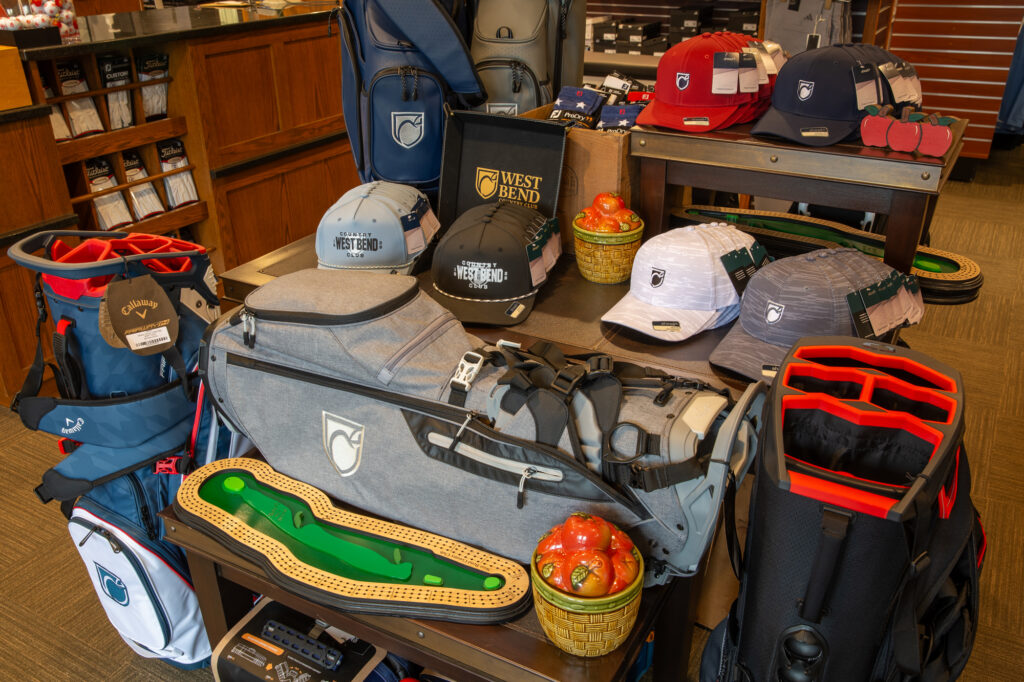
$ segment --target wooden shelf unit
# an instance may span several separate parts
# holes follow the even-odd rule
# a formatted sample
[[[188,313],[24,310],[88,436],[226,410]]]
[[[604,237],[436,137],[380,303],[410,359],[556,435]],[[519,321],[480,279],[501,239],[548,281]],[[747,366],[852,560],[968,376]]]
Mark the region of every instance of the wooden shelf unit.
[[[168,197],[163,180],[172,175],[194,171],[197,167],[190,157],[187,167],[161,172],[156,143],[167,139],[180,139],[185,145],[186,156],[190,155],[187,118],[179,113],[170,101],[175,63],[170,63],[168,76],[140,82],[135,59],[142,54],[170,51],[160,46],[148,46],[84,54],[77,57],[28,62],[28,78],[35,100],[58,108],[70,130],[69,103],[88,98],[93,102],[104,131],[85,135],[56,143],[58,159],[64,170],[68,199],[79,220],[79,229],[100,229],[94,201],[97,197],[121,192],[133,216],[131,198],[125,190],[150,181],[166,212],[117,228],[122,231],[166,234],[205,220],[210,216],[205,197],[200,196],[200,201],[173,209],[168,209]],[[99,57],[110,53],[129,57],[131,82],[120,86],[101,87]],[[96,157],[106,158],[114,171],[116,186],[95,192],[90,191],[85,162]],[[107,94],[125,91],[130,94],[133,125],[112,130]],[[85,92],[62,95],[57,75],[59,65],[66,62],[79,62],[87,87]],[[164,85],[169,92],[165,117],[149,121],[145,119],[143,88]],[[127,181],[122,154],[130,149],[139,154],[149,177]],[[50,87],[52,96],[46,97],[44,83]]]

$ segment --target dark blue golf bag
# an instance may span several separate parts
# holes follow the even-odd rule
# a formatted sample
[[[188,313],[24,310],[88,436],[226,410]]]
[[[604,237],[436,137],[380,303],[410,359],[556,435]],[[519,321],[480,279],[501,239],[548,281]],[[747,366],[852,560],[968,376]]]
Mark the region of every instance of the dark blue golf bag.
[[[164,529],[157,513],[171,502],[183,476],[196,465],[227,454],[230,437],[206,402],[196,369],[200,342],[208,321],[220,314],[208,257],[203,247],[176,239],[138,234],[57,231],[39,233],[16,243],[8,253],[13,260],[36,272],[37,336],[41,335],[48,309],[54,321],[52,369],[61,398],[39,396],[46,366],[40,337],[34,362],[12,406],[26,427],[57,435],[64,459],[46,472],[36,492],[42,501],[58,500],[69,523],[69,529],[108,617],[128,645],[143,656],[160,658],[180,667],[199,667],[208,664],[210,649],[182,550],[163,540]],[[163,353],[141,356],[126,347],[113,347],[102,333],[101,304],[111,281],[148,275],[168,296],[178,316],[177,342]],[[66,237],[83,240],[76,247],[66,244]]]
[[[487,100],[485,90],[474,68],[466,42],[467,3],[457,0],[444,9],[434,0],[347,0],[337,13],[341,39],[344,117],[360,179],[364,182],[382,180],[411,185],[436,198],[439,182],[446,109],[475,107]]]

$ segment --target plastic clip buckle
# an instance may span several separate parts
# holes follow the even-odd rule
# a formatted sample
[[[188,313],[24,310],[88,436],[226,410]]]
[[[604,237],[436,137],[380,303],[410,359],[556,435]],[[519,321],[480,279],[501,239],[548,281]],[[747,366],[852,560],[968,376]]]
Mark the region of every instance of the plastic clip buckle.
[[[171,456],[157,461],[154,465],[154,474],[165,474],[176,475],[182,473],[179,468],[182,457],[180,456]]]
[[[465,392],[469,391],[472,383],[475,379],[483,365],[484,361],[484,357],[478,353],[471,351],[465,353],[461,359],[454,375],[449,383],[453,388],[457,388]]]

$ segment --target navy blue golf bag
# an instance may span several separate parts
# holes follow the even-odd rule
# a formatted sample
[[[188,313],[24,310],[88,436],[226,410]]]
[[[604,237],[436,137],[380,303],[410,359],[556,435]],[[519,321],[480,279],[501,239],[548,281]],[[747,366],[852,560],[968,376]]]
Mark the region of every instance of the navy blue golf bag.
[[[220,314],[208,257],[203,247],[176,239],[138,234],[57,231],[39,233],[16,243],[8,253],[13,260],[36,272],[37,336],[41,336],[48,308],[54,322],[52,371],[61,398],[40,395],[46,365],[40,337],[34,362],[12,406],[26,427],[56,435],[63,460],[46,472],[36,492],[42,501],[58,500],[69,522],[70,532],[108,617],[128,645],[143,656],[161,658],[182,668],[207,665],[210,649],[182,550],[163,540],[163,525],[157,513],[170,503],[184,475],[196,465],[225,454],[231,435],[219,425],[196,371],[200,341],[209,320]],[[101,302],[111,281],[148,275],[166,292],[178,315],[178,337],[174,346],[160,354],[139,356],[127,347],[113,347],[101,333]],[[83,240],[74,247],[63,241],[68,238]]]
[[[450,8],[443,8],[434,0],[347,0],[337,13],[342,44],[343,114],[361,182],[382,180],[415,186],[435,199],[439,184],[446,110],[481,105],[487,98],[470,56],[465,36],[467,4],[461,0],[449,3]]]

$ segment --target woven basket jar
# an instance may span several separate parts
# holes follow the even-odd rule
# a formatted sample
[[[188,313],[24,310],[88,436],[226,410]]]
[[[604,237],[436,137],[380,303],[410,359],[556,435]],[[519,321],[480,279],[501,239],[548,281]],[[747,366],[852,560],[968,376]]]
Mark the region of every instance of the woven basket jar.
[[[634,546],[632,551],[638,563],[638,575],[631,584],[621,591],[607,596],[588,598],[569,595],[547,584],[540,576],[536,567],[536,555],[531,563],[531,580],[534,603],[541,626],[548,638],[563,651],[582,657],[595,657],[609,653],[622,644],[631,632],[638,614],[643,584],[644,569],[642,557]]]
[[[606,232],[593,232],[581,229],[574,220],[573,227],[576,259],[579,270],[584,278],[592,282],[607,284],[619,283],[629,279],[635,255],[640,246],[643,229],[643,223],[638,227],[627,232],[616,233]]]

